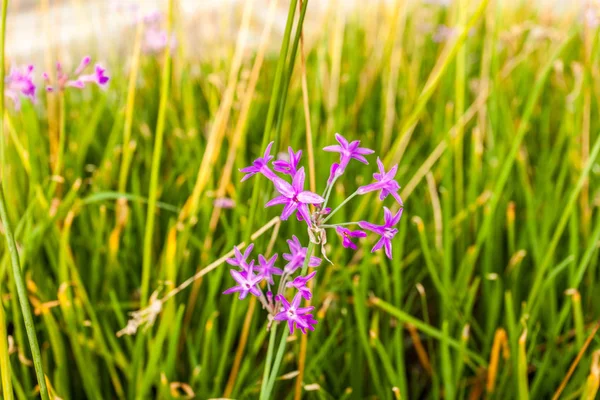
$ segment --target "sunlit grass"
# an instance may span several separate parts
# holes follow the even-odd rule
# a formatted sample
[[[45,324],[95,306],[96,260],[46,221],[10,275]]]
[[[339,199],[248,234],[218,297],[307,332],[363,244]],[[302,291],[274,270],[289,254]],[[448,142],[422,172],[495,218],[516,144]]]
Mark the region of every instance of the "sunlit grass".
[[[309,399],[480,398],[594,398],[600,381],[598,358],[600,205],[598,31],[575,16],[548,17],[529,7],[501,8],[498,1],[460,0],[451,6],[366,3],[346,16],[332,7],[317,31],[303,32],[309,40],[301,45],[297,30],[299,9],[280,49],[282,57],[268,52],[275,14],[266,9],[258,43],[251,44],[246,31],[259,4],[243,2],[238,39],[227,48],[228,59],[183,57],[196,51],[182,36],[172,54],[147,55],[140,52],[142,36],[134,27],[123,32],[129,52],[109,66],[112,80],[108,89],[64,92],[65,144],[60,176],[53,176],[59,152],[60,108],[57,96],[42,93],[36,106],[25,101],[19,113],[7,106],[4,118],[3,182],[8,214],[14,230],[50,392],[62,398],[170,398],[195,393],[196,398],[259,398],[269,340],[265,315],[253,298],[242,302],[220,293],[231,284],[227,266],[216,263],[236,245],[253,240],[258,247],[281,253],[293,233],[308,242],[305,226],[293,218],[280,225],[276,210],[262,207],[272,196],[263,178],[242,184],[237,169],[246,166],[274,139],[277,151],[307,147],[307,120],[314,149],[314,168],[304,156],[302,163],[315,176],[316,192],[322,193],[335,155],[321,151],[338,131],[377,151],[387,165],[398,164],[404,211],[390,261],[379,253],[371,254],[368,240],[354,254],[330,236],[326,253],[335,265],[322,264],[314,289],[319,325],[307,336],[300,394]],[[38,387],[5,242],[1,262],[0,363],[3,387],[20,399],[36,396]],[[303,351],[299,335],[289,336],[271,397],[293,399]],[[382,204],[375,195],[357,197],[331,221],[381,220]],[[350,165],[346,180],[332,189],[331,204],[339,204],[377,170],[374,162],[366,169]],[[140,326],[134,336],[116,336],[134,312],[159,298],[164,300],[154,323]],[[433,37],[440,24],[458,28],[445,42],[435,43]],[[231,197],[237,205],[231,209],[215,208],[214,200]],[[174,0],[173,27],[182,19]],[[304,50],[305,72],[299,60]]]

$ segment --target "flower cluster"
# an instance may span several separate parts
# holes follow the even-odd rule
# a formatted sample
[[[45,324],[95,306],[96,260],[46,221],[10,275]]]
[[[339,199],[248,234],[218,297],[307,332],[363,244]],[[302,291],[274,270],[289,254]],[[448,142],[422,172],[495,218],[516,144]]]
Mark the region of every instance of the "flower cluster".
[[[105,87],[108,83],[110,78],[106,73],[106,69],[99,64],[96,64],[92,73],[88,74],[83,73],[90,63],[91,58],[86,55],[82,60],[72,75],[65,72],[59,62],[56,66],[56,81],[52,82],[51,76],[47,73],[43,73],[42,76],[46,84],[46,89],[48,92],[63,91],[68,87],[82,89],[88,84],[96,84],[101,87]],[[4,95],[13,102],[15,109],[19,110],[21,105],[20,97],[22,96],[29,99],[35,105],[36,99],[37,86],[34,82],[34,65],[28,65],[27,67],[21,68],[12,67],[9,73],[5,78],[5,86]]]
[[[223,294],[238,293],[241,300],[251,294],[259,298],[264,308],[268,310],[274,321],[288,321],[290,333],[296,328],[305,333],[309,330],[314,330],[314,326],[317,322],[313,317],[311,313],[315,307],[299,307],[303,297],[308,300],[313,296],[306,283],[315,276],[316,271],[306,276],[298,276],[290,281],[293,274],[303,263],[307,255],[307,248],[302,247],[298,239],[294,236],[294,240],[288,240],[291,254],[284,254],[283,258],[288,261],[283,270],[274,266],[279,254],[275,254],[269,259],[263,255],[258,255],[258,264],[253,260],[248,260],[254,247],[251,243],[242,254],[238,247],[234,247],[235,257],[227,260],[230,265],[240,268],[229,270],[237,285],[226,290]],[[283,293],[286,288],[293,288],[297,291],[291,303],[287,301]],[[273,297],[274,276],[280,276],[279,288],[277,294]],[[322,261],[316,257],[310,257],[310,266],[318,266]],[[266,295],[260,285],[264,281],[266,288]]]
[[[106,75],[106,69],[99,64],[96,64],[94,68],[94,72],[90,74],[83,74],[84,70],[87,68],[91,61],[91,57],[87,56],[81,60],[79,65],[74,72],[70,74],[64,71],[61,64],[57,62],[56,69],[56,81],[53,83],[48,73],[43,74],[44,81],[46,82],[46,89],[48,92],[63,91],[68,87],[83,89],[86,84],[94,83],[101,87],[105,87],[107,85],[110,78]]]
[[[358,250],[357,240],[367,238],[367,230],[378,236],[372,252],[383,249],[388,258],[392,258],[392,240],[399,230],[395,227],[401,220],[403,205],[399,192],[400,186],[395,178],[398,168],[396,164],[387,171],[382,161],[377,157],[378,172],[373,174],[374,182],[361,186],[332,211],[327,205],[333,186],[344,173],[352,159],[368,165],[367,156],[373,154],[373,150],[361,147],[358,140],[350,142],[341,135],[335,134],[338,144],[325,147],[323,151],[339,153],[339,161],[332,164],[327,184],[322,195],[304,189],[305,169],[299,166],[302,152],[290,148],[275,162],[271,152],[274,142],[269,143],[262,156],[254,160],[252,165],[241,169],[244,181],[260,173],[272,183],[277,195],[266,203],[264,207],[283,206],[280,219],[285,221],[292,215],[307,224],[311,245],[304,248],[296,235],[287,241],[290,251],[281,257],[287,262],[282,268],[276,267],[277,253],[270,258],[259,254],[258,261],[249,259],[254,245],[249,246],[243,254],[235,247],[235,257],[229,260],[229,264],[240,269],[231,269],[231,275],[238,284],[223,293],[239,293],[239,298],[244,299],[249,294],[257,296],[274,321],[286,321],[291,334],[297,328],[303,333],[313,329],[317,321],[312,317],[313,306],[301,307],[302,299],[309,301],[313,295],[307,283],[316,276],[316,271],[309,272],[308,267],[319,267],[321,259],[312,255],[313,246],[321,243],[322,255],[327,259],[323,246],[327,241],[327,229],[333,230],[340,236],[342,247]],[[371,192],[378,192],[381,202],[391,195],[395,199],[398,209],[395,213],[384,206],[384,223],[379,225],[366,221],[327,224],[328,220],[355,196],[364,195]],[[273,296],[274,276],[280,276],[277,290]],[[286,297],[287,288],[296,290],[292,297]],[[356,225],[359,229],[349,229],[350,225]],[[299,271],[299,275],[292,277]]]

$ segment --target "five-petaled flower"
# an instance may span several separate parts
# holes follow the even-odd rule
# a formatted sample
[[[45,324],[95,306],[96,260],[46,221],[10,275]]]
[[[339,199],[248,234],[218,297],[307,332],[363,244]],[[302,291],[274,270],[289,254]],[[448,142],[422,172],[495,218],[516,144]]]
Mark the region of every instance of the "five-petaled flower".
[[[316,275],[316,271],[314,271],[306,276],[300,276],[296,277],[293,281],[286,283],[286,287],[290,288],[291,287],[296,288],[301,296],[307,300],[309,300],[312,298],[312,294],[310,290],[306,285],[308,281],[312,279]]]
[[[281,179],[275,175],[275,174],[268,166],[273,157],[270,153],[272,146],[274,142],[270,142],[264,153],[263,157],[260,157],[254,160],[251,166],[240,169],[240,172],[247,174],[242,178],[242,182],[248,179],[258,173],[260,173],[272,181]]]
[[[304,185],[305,175],[304,168],[300,168],[294,176],[292,185],[280,178],[275,179],[273,182],[277,190],[281,195],[267,202],[265,206],[268,207],[281,204],[286,204],[281,215],[281,220],[286,220],[296,211],[300,214],[302,218],[310,227],[310,214],[308,208],[308,204],[319,204],[324,202],[324,198],[310,191],[304,191]]]
[[[376,182],[361,187],[356,191],[360,194],[363,194],[374,191],[381,190],[379,198],[383,200],[389,195],[393,196],[402,207],[403,203],[402,200],[398,193],[400,186],[394,179],[398,169],[397,165],[393,166],[387,173],[383,164],[378,157],[377,162],[380,173],[374,173],[373,176]]]
[[[276,259],[277,261],[278,255],[274,254],[271,258],[267,260],[263,255],[258,255],[258,266],[254,266],[254,271],[263,279],[272,285],[274,284],[273,275],[282,275],[283,271],[280,269],[274,266]]]
[[[352,158],[364,164],[369,164],[364,155],[374,154],[374,150],[359,147],[361,141],[357,140],[348,142],[343,136],[336,132],[335,137],[339,145],[333,145],[327,146],[322,150],[330,152],[336,152],[340,153],[340,162],[332,165],[331,173],[329,179],[332,180],[335,176],[339,176],[343,174],[348,164]]]
[[[16,110],[20,109],[20,97],[21,95],[29,98],[32,103],[35,103],[36,87],[33,81],[33,65],[30,65],[22,70],[17,68],[12,67],[9,74],[5,79],[5,95],[12,100]]]
[[[316,322],[309,313],[315,308],[313,306],[305,307],[299,307],[302,297],[300,293],[297,293],[294,297],[291,304],[281,295],[276,295],[276,300],[281,302],[282,308],[280,312],[273,317],[274,320],[281,321],[287,321],[290,332],[293,335],[294,325],[304,333],[308,330],[314,330],[313,326]]]
[[[57,63],[56,68],[56,83],[51,86],[51,80],[48,73],[44,73],[43,77],[47,84],[46,89],[48,92],[52,92],[56,90],[61,91],[68,87],[83,89],[87,83],[94,83],[101,87],[105,87],[110,79],[106,74],[106,69],[99,64],[96,63],[93,74],[82,74],[82,73],[90,63],[91,59],[88,55],[82,59],[80,64],[74,72],[72,79],[69,74],[64,72],[60,63]]]
[[[357,247],[353,241],[352,243],[352,238],[363,238],[367,236],[366,232],[359,230],[351,231],[351,230],[342,226],[337,226],[336,231],[342,238],[342,245],[346,248],[350,248],[356,251]]]
[[[223,294],[228,294],[236,292],[239,292],[239,299],[242,300],[250,293],[258,297],[262,294],[257,286],[257,285],[262,279],[262,277],[254,274],[253,275],[252,268],[255,262],[253,261],[248,264],[248,269],[242,271],[230,270],[230,273],[233,279],[239,284],[224,291]]]
[[[295,272],[298,268],[302,266],[306,257],[307,248],[302,246],[298,238],[294,235],[291,240],[289,238],[287,241],[290,249],[290,253],[284,253],[283,257],[288,263],[284,266],[284,271],[289,274]],[[308,265],[310,267],[318,267],[321,263],[321,259],[315,256],[311,256]]]
[[[394,216],[391,211],[391,210],[384,206],[384,225],[377,225],[364,221],[359,222],[360,227],[371,231],[381,236],[379,240],[372,249],[371,252],[374,252],[384,247],[385,249],[386,256],[391,259],[392,257],[392,252],[391,239],[397,234],[398,230],[394,226],[400,221],[403,211],[402,207]]]
[[[273,162],[273,169],[277,172],[289,175],[293,177],[295,176],[298,170],[298,166],[300,159],[302,155],[302,150],[297,151],[299,152],[294,153],[292,147],[288,147],[288,154],[289,160],[281,159]]]

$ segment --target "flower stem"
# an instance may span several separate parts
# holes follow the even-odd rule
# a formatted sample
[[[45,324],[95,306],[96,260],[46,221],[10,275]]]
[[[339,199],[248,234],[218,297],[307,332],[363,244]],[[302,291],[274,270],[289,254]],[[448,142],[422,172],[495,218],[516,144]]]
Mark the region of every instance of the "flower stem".
[[[260,400],[266,400],[270,398],[275,382],[276,377],[285,351],[285,348],[289,334],[289,330],[284,329],[273,365],[269,373],[267,372],[271,361],[275,338],[275,329],[277,325],[276,323],[272,329],[270,336],[267,356],[261,389]],[[301,274],[304,275],[308,268],[310,259],[313,253],[315,245],[314,243],[310,242],[307,248],[306,256],[303,265]]]
[[[7,212],[2,184],[0,182],[0,216],[4,229],[9,253],[10,253],[13,275],[16,287],[21,310],[29,342],[34,365],[40,391],[40,395],[43,400],[49,400],[42,364],[42,360],[34,325],[20,266],[18,252]]]
[[[338,211],[347,203],[358,194],[358,190],[357,190],[348,197],[330,213],[323,221],[324,224],[326,222]]]
[[[358,222],[345,222],[347,223],[329,224],[321,224],[320,227],[325,228],[335,228],[339,226],[343,226],[356,225],[360,223]]]
[[[334,178],[331,183],[327,185],[325,190],[324,195],[325,200],[322,206],[322,209],[325,209],[328,202],[329,198],[331,194],[332,189],[335,183],[338,178],[338,175],[335,175]]]
[[[260,399],[266,398],[262,395],[266,393],[266,389],[269,378],[269,371],[271,362],[273,355],[275,340],[278,323],[272,324],[269,341],[267,356],[263,373],[263,377],[261,386]]]
[[[149,298],[149,289],[151,270],[154,227],[156,212],[156,205],[158,193],[158,186],[162,149],[166,118],[166,114],[169,100],[171,71],[171,53],[170,46],[166,46],[163,62],[163,69],[161,79],[161,91],[158,114],[158,118],[152,160],[147,210],[146,222],[143,246],[143,258],[140,301],[143,308],[147,305]],[[171,0],[168,4],[167,32],[170,36],[173,17],[173,1]]]
[[[59,141],[53,168],[50,188],[49,193],[49,198],[52,198],[55,194],[61,176],[63,164],[63,160],[66,144],[66,106],[64,93],[60,90],[59,95]]]

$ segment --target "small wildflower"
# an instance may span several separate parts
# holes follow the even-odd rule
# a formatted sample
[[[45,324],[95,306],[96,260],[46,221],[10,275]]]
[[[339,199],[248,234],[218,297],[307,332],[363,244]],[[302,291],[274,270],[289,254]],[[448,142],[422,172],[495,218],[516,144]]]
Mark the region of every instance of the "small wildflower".
[[[392,259],[392,250],[391,241],[398,231],[394,226],[400,221],[403,211],[402,207],[394,216],[392,213],[387,207],[384,207],[384,225],[377,225],[364,221],[359,222],[360,227],[371,231],[381,236],[379,240],[372,249],[371,252],[374,252],[384,247],[386,255],[389,259]]]
[[[242,300],[247,297],[248,293],[250,293],[255,296],[258,297],[262,294],[256,285],[262,280],[262,277],[253,274],[252,269],[254,262],[253,260],[249,265],[249,269],[242,272],[233,269],[229,271],[233,278],[238,284],[238,285],[228,289],[223,292],[223,294],[228,294],[236,292],[239,292],[239,299]]]
[[[368,165],[368,162],[364,156],[374,153],[374,150],[359,147],[361,141],[357,140],[348,142],[343,136],[336,132],[335,137],[339,145],[333,145],[323,148],[324,151],[333,152],[340,152],[340,161],[339,166],[334,170],[332,167],[332,172],[340,176],[344,171],[351,159],[355,159],[360,162]]]
[[[300,168],[294,176],[292,185],[282,179],[278,178],[273,181],[276,188],[281,195],[269,201],[265,206],[268,207],[281,204],[286,204],[281,215],[281,220],[287,220],[296,210],[310,226],[310,214],[308,208],[308,204],[319,204],[325,202],[322,197],[310,191],[304,191],[304,185],[305,175],[304,168]]]
[[[403,204],[402,200],[398,193],[400,186],[394,179],[399,166],[395,165],[387,173],[383,164],[378,157],[377,162],[379,169],[379,173],[372,174],[376,182],[365,186],[359,187],[358,192],[359,194],[363,194],[374,191],[381,190],[380,195],[380,200],[384,200],[388,195],[392,195],[401,206]]]
[[[246,249],[243,254],[239,250],[236,245],[234,248],[234,258],[227,259],[226,262],[231,265],[239,267],[242,270],[248,270],[249,264],[247,260],[254,247],[254,244],[250,244]]]
[[[284,253],[283,258],[288,262],[284,268],[284,270],[287,274],[292,273],[302,266],[306,257],[307,248],[302,246],[298,238],[294,235],[291,240],[287,240],[288,246],[289,244],[290,253]],[[321,259],[312,255],[307,266],[312,267],[318,267],[321,263]]]
[[[287,283],[285,286],[289,288],[292,287],[296,288],[304,299],[309,300],[312,298],[312,294],[310,290],[306,285],[309,280],[310,280],[316,275],[316,271],[313,272],[306,276],[300,276],[296,277],[293,281]]]
[[[258,173],[262,174],[270,180],[274,181],[280,179],[275,174],[268,166],[268,165],[274,157],[270,155],[271,148],[274,142],[270,142],[264,153],[263,157],[256,158],[251,166],[240,169],[240,172],[247,174],[242,178],[242,182],[248,179]]]
[[[47,84],[46,91],[51,92],[56,90],[61,91],[68,87],[83,89],[87,83],[94,83],[101,87],[106,86],[110,78],[106,74],[106,69],[99,64],[95,64],[94,73],[90,74],[82,74],[82,73],[90,63],[91,59],[88,55],[82,59],[80,64],[74,72],[73,75],[73,79],[70,79],[70,75],[64,72],[60,63],[57,63],[56,69],[57,75],[57,80],[55,85],[50,85],[50,77],[46,72],[42,75]]]
[[[142,20],[145,25],[144,34],[144,38],[142,46],[143,53],[152,54],[156,54],[162,52],[168,45],[172,51],[176,46],[177,42],[174,34],[169,35],[167,31],[160,26],[163,19],[163,14],[159,11],[153,11],[143,16]]]
[[[36,87],[33,81],[33,65],[30,65],[22,70],[12,67],[9,74],[5,79],[5,90],[4,94],[13,101],[14,105],[17,110],[20,109],[20,95],[29,98],[32,103],[35,103]]]
[[[275,254],[268,260],[262,255],[258,255],[258,266],[254,266],[254,270],[257,274],[259,276],[270,284],[270,285],[274,285],[273,275],[282,275],[283,271],[280,269],[275,267],[274,265],[279,255]]]
[[[342,238],[342,245],[346,248],[350,248],[356,251],[357,247],[353,241],[352,243],[352,238],[363,238],[368,235],[363,231],[358,230],[352,231],[351,230],[341,226],[337,226],[336,231]]]
[[[294,325],[304,333],[308,330],[314,330],[313,326],[316,322],[309,313],[315,308],[313,306],[307,307],[299,307],[302,297],[300,293],[297,293],[293,299],[291,304],[281,295],[276,295],[276,300],[282,302],[282,308],[280,312],[274,316],[274,320],[281,321],[287,321],[290,332],[292,335],[294,330]]]
[[[298,166],[300,159],[302,155],[302,149],[295,153],[291,147],[288,147],[288,155],[286,156],[287,160],[283,159],[278,160],[273,162],[273,169],[277,172],[285,174],[292,176],[295,176],[298,170]]]

